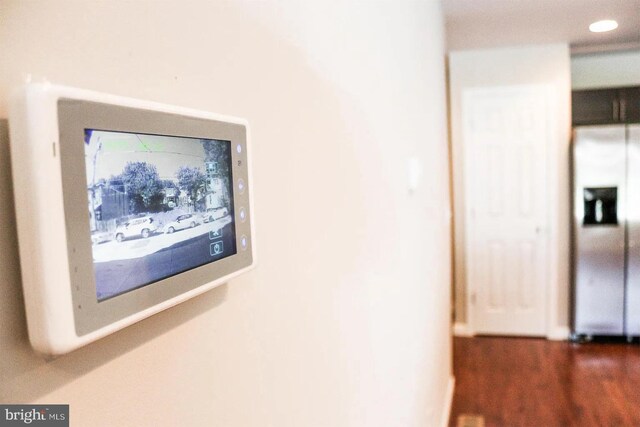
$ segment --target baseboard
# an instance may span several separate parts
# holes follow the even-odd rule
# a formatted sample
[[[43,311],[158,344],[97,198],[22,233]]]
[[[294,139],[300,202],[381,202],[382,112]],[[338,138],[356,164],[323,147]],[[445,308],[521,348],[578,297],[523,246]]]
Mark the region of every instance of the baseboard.
[[[567,326],[556,326],[547,333],[546,337],[548,340],[559,341],[564,341],[569,339],[570,335],[570,328]],[[461,337],[472,337],[475,335],[470,329],[466,323],[460,323],[456,322],[453,326],[453,332],[454,336]]]
[[[474,334],[469,328],[467,323],[460,323],[456,322],[453,326],[453,332],[454,336],[463,337],[470,337],[474,336]]]
[[[547,334],[547,339],[555,341],[564,341],[569,339],[570,334],[570,330],[568,326],[556,326],[550,330]]]
[[[443,409],[442,417],[440,425],[442,427],[448,427],[449,423],[454,393],[455,385],[455,379],[452,375],[449,379],[447,387],[445,405]]]

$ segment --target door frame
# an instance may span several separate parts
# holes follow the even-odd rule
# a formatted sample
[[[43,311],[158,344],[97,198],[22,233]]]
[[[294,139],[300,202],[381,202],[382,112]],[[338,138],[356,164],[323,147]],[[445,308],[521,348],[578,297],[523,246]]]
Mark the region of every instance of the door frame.
[[[458,336],[476,336],[476,305],[472,301],[477,293],[477,288],[473,282],[475,272],[470,254],[476,242],[472,230],[469,226],[473,221],[473,210],[470,201],[470,172],[473,163],[468,161],[470,154],[470,146],[465,141],[465,128],[467,99],[474,93],[500,91],[517,91],[525,89],[534,89],[544,94],[545,114],[547,124],[546,129],[545,165],[547,174],[546,205],[546,268],[543,276],[546,285],[543,290],[543,297],[545,301],[545,322],[546,338],[552,340],[566,340],[569,335],[569,326],[559,326],[559,274],[562,270],[559,266],[559,249],[560,245],[559,226],[561,219],[560,199],[562,192],[558,190],[561,185],[566,185],[568,190],[568,177],[563,177],[562,171],[568,171],[568,165],[562,165],[560,151],[565,148],[568,154],[569,144],[557,144],[560,127],[561,120],[557,119],[561,107],[554,104],[554,85],[542,83],[538,84],[526,84],[474,87],[464,89],[461,96],[462,130],[462,140],[464,195],[464,240],[466,279],[465,293],[466,323],[456,325],[454,331]],[[551,209],[554,205],[559,209]]]

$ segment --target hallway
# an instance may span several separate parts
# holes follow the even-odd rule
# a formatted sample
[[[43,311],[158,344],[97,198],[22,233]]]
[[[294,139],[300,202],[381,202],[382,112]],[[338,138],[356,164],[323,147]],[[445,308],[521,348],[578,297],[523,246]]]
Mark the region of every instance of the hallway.
[[[465,338],[454,338],[454,370],[456,384],[449,426],[456,427],[459,415],[479,415],[484,417],[486,427],[497,426],[639,426],[640,422],[640,351],[639,345],[611,344],[575,344],[537,339],[489,337]]]

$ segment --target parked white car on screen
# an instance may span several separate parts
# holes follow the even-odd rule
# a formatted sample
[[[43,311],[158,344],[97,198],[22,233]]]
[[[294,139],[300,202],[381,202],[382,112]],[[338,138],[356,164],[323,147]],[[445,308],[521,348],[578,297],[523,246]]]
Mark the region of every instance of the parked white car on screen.
[[[138,237],[147,238],[158,228],[152,217],[148,216],[144,216],[146,217],[134,218],[122,224],[116,228],[115,236],[117,241],[120,242],[127,238]]]
[[[170,234],[176,231],[181,230],[188,228],[193,228],[200,224],[199,220],[195,215],[191,214],[185,214],[177,217],[175,220],[168,223],[164,226],[164,232]]]
[[[202,220],[204,223],[211,222],[218,219],[225,217],[229,214],[227,207],[218,207],[216,208],[211,208],[207,209],[205,213],[202,214]]]

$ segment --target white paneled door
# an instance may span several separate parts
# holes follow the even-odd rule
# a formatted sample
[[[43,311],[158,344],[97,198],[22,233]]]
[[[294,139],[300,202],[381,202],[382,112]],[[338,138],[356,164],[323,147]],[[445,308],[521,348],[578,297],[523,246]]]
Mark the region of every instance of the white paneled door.
[[[546,301],[548,258],[547,252],[548,236],[547,226],[548,206],[546,175],[546,149],[549,138],[546,100],[548,91],[545,84],[474,89],[466,90],[463,95],[466,225],[467,237],[468,303],[471,325],[476,334],[542,336],[546,334]]]

